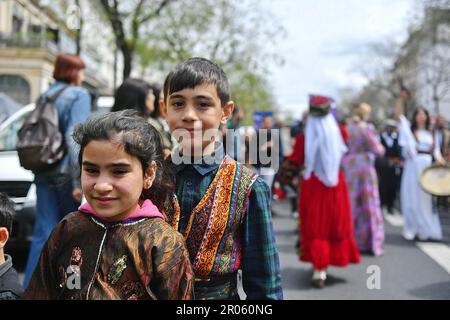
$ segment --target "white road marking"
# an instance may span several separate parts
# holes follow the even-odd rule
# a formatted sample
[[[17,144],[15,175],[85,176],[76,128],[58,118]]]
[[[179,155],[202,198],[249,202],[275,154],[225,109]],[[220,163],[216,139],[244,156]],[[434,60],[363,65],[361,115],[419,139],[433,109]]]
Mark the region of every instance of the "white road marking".
[[[416,246],[423,252],[426,254],[433,260],[437,263],[445,270],[450,274],[450,248],[448,245],[440,243],[422,242],[416,242]],[[397,214],[392,215],[388,214],[384,214],[385,220],[390,224],[395,227],[403,227],[404,223],[403,215]]]
[[[418,247],[436,262],[450,274],[450,247],[444,244],[436,243],[428,243],[425,242],[421,243],[416,243],[417,247]]]

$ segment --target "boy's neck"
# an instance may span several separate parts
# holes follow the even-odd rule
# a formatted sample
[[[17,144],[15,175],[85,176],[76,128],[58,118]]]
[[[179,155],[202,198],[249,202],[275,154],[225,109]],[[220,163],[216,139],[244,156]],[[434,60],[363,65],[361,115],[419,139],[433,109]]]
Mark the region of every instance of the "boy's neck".
[[[216,141],[213,141],[202,150],[202,157],[208,156],[212,154],[216,149]]]
[[[4,262],[5,263],[6,260],[5,259],[4,251],[2,247],[0,250],[0,264],[1,266]]]
[[[214,141],[202,148],[201,152],[199,151],[191,151],[190,154],[191,160],[201,159],[209,156],[213,154],[216,150],[219,142],[218,141]],[[183,156],[183,150],[181,149],[179,149],[180,155]]]

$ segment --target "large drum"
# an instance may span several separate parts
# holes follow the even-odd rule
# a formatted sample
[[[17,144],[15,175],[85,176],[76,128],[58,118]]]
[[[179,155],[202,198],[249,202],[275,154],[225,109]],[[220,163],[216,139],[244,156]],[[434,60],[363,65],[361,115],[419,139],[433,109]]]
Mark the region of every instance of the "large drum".
[[[420,177],[420,184],[422,188],[425,192],[429,193],[435,196],[450,196],[450,166],[432,165],[423,170]]]

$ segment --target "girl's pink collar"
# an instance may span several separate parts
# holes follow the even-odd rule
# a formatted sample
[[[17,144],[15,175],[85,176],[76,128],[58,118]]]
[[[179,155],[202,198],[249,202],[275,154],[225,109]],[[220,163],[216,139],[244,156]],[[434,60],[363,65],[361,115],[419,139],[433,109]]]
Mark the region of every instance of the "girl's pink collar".
[[[140,218],[153,218],[158,217],[164,219],[163,214],[159,210],[152,202],[151,200],[147,199],[143,201],[139,201],[140,208],[130,215],[125,218],[124,220]],[[79,211],[91,214],[94,216],[103,220],[111,220],[99,215],[87,202],[79,207]]]

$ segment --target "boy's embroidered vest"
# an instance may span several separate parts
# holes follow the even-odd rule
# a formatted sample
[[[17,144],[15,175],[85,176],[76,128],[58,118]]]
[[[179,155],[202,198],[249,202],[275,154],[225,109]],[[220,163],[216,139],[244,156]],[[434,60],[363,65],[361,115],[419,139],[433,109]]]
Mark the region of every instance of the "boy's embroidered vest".
[[[252,185],[256,178],[249,169],[226,155],[215,177],[201,200],[192,213],[184,236],[196,277],[205,277],[230,274],[238,270],[241,265],[242,255],[241,226],[243,222]],[[175,213],[169,218],[169,222],[177,231],[180,215],[179,203],[175,203]]]

